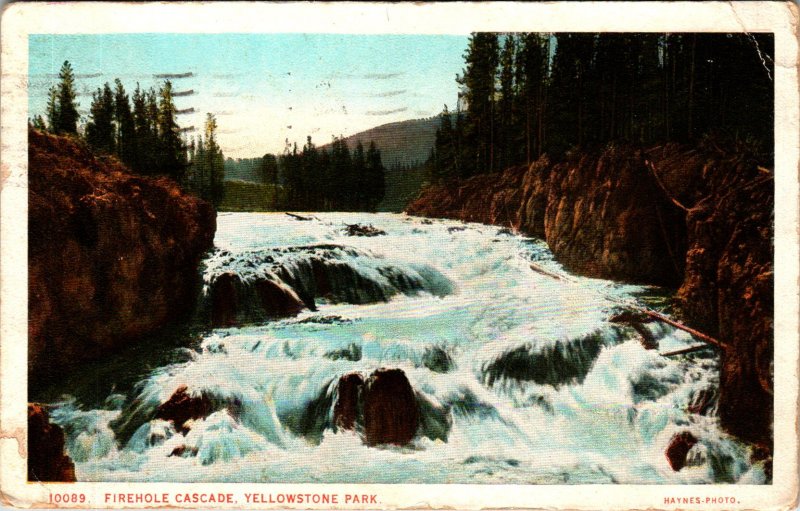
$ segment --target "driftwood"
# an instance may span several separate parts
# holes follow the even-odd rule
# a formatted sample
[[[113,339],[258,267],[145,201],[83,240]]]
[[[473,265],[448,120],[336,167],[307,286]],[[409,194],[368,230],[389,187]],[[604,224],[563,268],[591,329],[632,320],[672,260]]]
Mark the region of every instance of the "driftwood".
[[[659,354],[662,356],[667,357],[674,356],[691,353],[705,349],[708,349],[710,345],[708,344],[699,344],[680,349]]]
[[[662,314],[643,307],[633,307],[645,314],[656,319],[671,325],[690,334],[694,337],[702,341],[721,349],[725,349],[728,347],[720,341],[709,336],[670,318]]]
[[[530,268],[534,271],[557,280],[564,280],[563,277],[557,274],[548,271],[534,264],[529,264]]]
[[[646,315],[650,317],[668,324],[676,328],[684,331],[701,341],[720,349],[727,349],[727,345],[716,339],[695,329],[687,326],[662,314],[642,306],[622,302],[611,297],[605,297],[629,309]],[[534,264],[530,264],[531,269],[542,274],[558,280],[565,280],[563,276],[545,270]]]
[[[314,220],[317,218],[315,217],[308,217],[291,213],[287,212],[285,212],[285,214],[297,220],[302,221],[309,221]]]

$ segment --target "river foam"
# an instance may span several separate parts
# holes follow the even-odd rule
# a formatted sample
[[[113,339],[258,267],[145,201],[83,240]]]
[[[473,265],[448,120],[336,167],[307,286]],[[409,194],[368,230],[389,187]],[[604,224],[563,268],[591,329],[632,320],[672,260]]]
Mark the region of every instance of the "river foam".
[[[687,334],[659,324],[645,324],[659,344],[657,351],[645,349],[635,329],[609,321],[622,307],[655,290],[566,274],[543,243],[496,227],[385,214],[316,213],[304,221],[283,214],[219,214],[215,253],[208,258],[204,275],[208,286],[221,271],[237,273],[245,281],[261,271],[279,275],[281,260],[296,265],[310,252],[305,247],[330,247],[330,256],[388,289],[378,300],[344,300],[313,296],[313,306],[290,318],[254,321],[237,327],[208,330],[198,347],[182,360],[153,369],[130,393],[102,410],[82,409],[79,398],[60,405],[52,419],[65,427],[68,451],[75,461],[79,481],[197,481],[419,483],[761,483],[766,479],[760,465],[751,465],[749,448],[720,431],[712,402],[700,413],[688,411],[704,390],[713,397],[719,379],[717,358],[711,349],[669,358],[658,354],[695,344]],[[415,391],[422,419],[416,436],[408,446],[367,447],[358,432],[336,429],[332,418],[339,376],[355,372],[365,376],[382,367],[402,369]],[[169,422],[156,417],[158,407],[183,386],[191,396],[204,396],[214,409],[207,417],[190,420],[184,436]],[[664,455],[673,435],[689,431],[699,440],[687,456],[687,466],[675,472]],[[387,235],[368,237],[347,236],[346,225],[367,223],[385,231]],[[407,288],[385,277],[402,273],[418,284]],[[279,254],[265,266],[265,254]],[[531,271],[532,262],[545,272]]]

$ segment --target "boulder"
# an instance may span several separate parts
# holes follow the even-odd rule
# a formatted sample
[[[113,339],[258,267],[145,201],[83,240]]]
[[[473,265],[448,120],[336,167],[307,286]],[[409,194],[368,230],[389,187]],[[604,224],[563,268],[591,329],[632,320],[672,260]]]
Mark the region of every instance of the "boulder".
[[[237,307],[238,303],[237,284],[239,280],[235,274],[227,272],[220,275],[211,283],[211,302],[212,306],[211,319],[213,327],[223,327],[234,326],[237,322]]]
[[[272,280],[258,280],[255,284],[256,291],[259,297],[263,309],[269,318],[279,318],[295,316],[306,307],[295,291],[288,287]]]
[[[364,381],[361,375],[357,373],[349,373],[340,378],[337,388],[337,399],[334,408],[334,423],[336,427],[348,430],[354,430],[358,419],[361,393],[364,385]]]
[[[371,446],[383,444],[405,445],[411,441],[416,434],[419,423],[419,411],[414,391],[404,372],[399,369],[378,369],[372,373],[364,385],[363,394],[364,422],[365,442]]]
[[[181,457],[192,457],[196,456],[198,452],[198,448],[194,446],[188,447],[185,445],[181,445],[174,448],[172,452],[167,457],[174,457],[172,456]]]
[[[386,232],[371,225],[351,224],[347,224],[344,230],[344,233],[349,236],[359,236],[372,237],[382,235],[386,235]]]
[[[76,482],[74,463],[65,453],[65,440],[63,430],[58,426],[50,423],[49,414],[41,404],[28,404],[28,481],[34,482],[38,481],[47,482]]]
[[[698,441],[696,437],[690,432],[684,432],[673,435],[667,448],[665,454],[671,468],[675,471],[679,471],[686,465],[688,452]]]
[[[193,419],[204,418],[214,412],[214,405],[211,400],[205,393],[201,393],[199,397],[195,397],[190,395],[186,386],[180,386],[173,394],[167,402],[161,404],[158,408],[156,414],[156,418],[172,421],[176,430],[185,435],[190,429],[184,425],[186,422]]]

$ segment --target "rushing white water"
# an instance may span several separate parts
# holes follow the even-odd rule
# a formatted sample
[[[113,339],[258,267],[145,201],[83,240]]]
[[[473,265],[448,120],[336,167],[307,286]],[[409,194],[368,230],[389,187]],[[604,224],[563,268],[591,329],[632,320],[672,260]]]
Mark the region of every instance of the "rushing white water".
[[[764,483],[763,467],[751,464],[749,448],[721,432],[713,412],[702,415],[686,411],[702,390],[716,390],[719,365],[711,349],[669,358],[658,354],[694,344],[687,334],[654,322],[646,325],[660,344],[657,350],[645,350],[635,329],[608,322],[623,302],[632,302],[647,289],[566,275],[544,244],[495,227],[384,214],[315,214],[312,220],[301,221],[282,214],[220,214],[215,244],[218,250],[208,258],[205,272],[206,292],[222,272],[234,273],[244,283],[257,278],[270,278],[286,288],[303,288],[300,268],[312,257],[323,258],[369,292],[326,300],[305,289],[315,311],[306,309],[296,317],[210,331],[187,361],[154,369],[128,396],[111,396],[103,410],[85,410],[78,400],[64,402],[53,413],[54,420],[66,428],[68,453],[75,460],[78,480],[180,481],[494,483]],[[358,433],[331,427],[338,377],[355,371],[367,375],[379,367],[403,369],[417,395],[423,421],[410,445],[367,447]],[[170,422],[155,418],[155,409],[183,385],[191,396],[207,395],[219,405],[209,416],[188,422],[185,436]],[[687,466],[676,473],[664,453],[674,434],[689,431],[699,440],[687,455]],[[387,234],[373,237],[346,236],[344,226],[354,223],[375,225]],[[559,280],[530,269],[532,261],[545,270],[567,276]]]

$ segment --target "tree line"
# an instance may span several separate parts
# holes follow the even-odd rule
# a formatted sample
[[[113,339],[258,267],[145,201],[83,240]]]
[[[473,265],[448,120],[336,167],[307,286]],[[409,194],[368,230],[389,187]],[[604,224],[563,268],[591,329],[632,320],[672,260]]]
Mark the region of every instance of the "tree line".
[[[690,142],[710,134],[729,139],[747,140],[768,154],[772,154],[774,41],[771,34],[602,34],[474,33],[470,38],[462,74],[456,77],[460,90],[454,113],[445,104],[434,146],[426,165],[432,181],[498,171],[515,164],[528,163],[545,153],[558,158],[572,148],[593,148],[613,142],[649,144],[667,141]]]
[[[275,182],[281,181],[282,191],[279,208],[312,211],[374,211],[385,194],[385,169],[382,162],[380,151],[372,141],[366,151],[360,140],[352,152],[343,137],[335,137],[328,147],[317,148],[309,135],[306,143],[299,152],[297,145],[287,143],[283,154],[277,157],[277,166],[273,155],[265,155],[263,168],[268,176],[274,176]]]
[[[59,74],[59,83],[50,88],[45,119],[37,114],[31,121],[33,127],[54,133],[82,137],[95,153],[115,156],[134,172],[143,175],[171,177],[187,190],[217,206],[221,205],[224,195],[225,157],[217,141],[217,121],[213,114],[207,113],[203,133],[187,140],[183,129],[177,124],[172,84],[168,79],[157,89],[142,90],[138,82],[131,98],[120,80],[116,79],[113,87],[108,82],[94,92],[85,128],[80,131],[75,88],[75,76],[70,63],[65,61]],[[334,138],[329,147],[317,148],[308,136],[306,145],[299,152],[296,144],[287,144],[282,156],[267,154],[260,158],[228,162],[230,166],[253,166],[262,183],[271,184],[276,209],[319,210],[374,210],[385,195],[385,176],[380,151],[372,142],[366,151],[360,141],[351,152],[343,138]]]
[[[113,89],[108,82],[94,92],[85,128],[79,133],[79,116],[74,72],[69,62],[65,61],[59,73],[59,83],[49,89],[45,120],[41,115],[36,115],[31,122],[35,128],[58,134],[80,136],[97,154],[114,155],[134,173],[151,176],[167,176],[182,184],[184,188],[217,206],[222,200],[224,172],[223,162],[224,157],[216,141],[216,120],[212,114],[207,114],[204,133],[189,143],[184,139],[184,131],[177,123],[172,84],[168,79],[157,89],[142,90],[138,82],[131,98],[120,80],[116,78]]]

